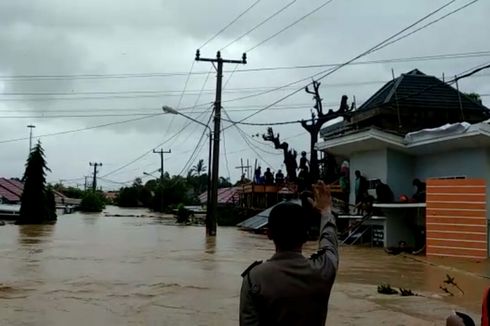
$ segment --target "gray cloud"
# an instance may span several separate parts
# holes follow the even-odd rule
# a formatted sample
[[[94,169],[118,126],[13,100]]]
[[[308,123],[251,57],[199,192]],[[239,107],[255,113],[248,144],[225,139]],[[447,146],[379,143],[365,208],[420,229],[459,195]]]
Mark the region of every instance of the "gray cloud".
[[[0,75],[120,74],[135,73],[188,72],[196,49],[253,2],[151,0],[142,3],[131,1],[87,1],[81,2],[49,0],[45,1],[4,1],[0,3],[0,44]],[[356,55],[444,3],[446,1],[372,2],[358,0],[336,1],[248,54],[249,64],[237,69],[342,62]],[[40,96],[0,96],[0,116],[52,114],[67,115],[147,113],[159,113],[162,105],[185,108],[196,104],[197,93],[185,94],[181,101],[178,91],[183,90],[186,75],[173,77],[45,80],[41,81],[0,79],[0,93],[53,93],[74,92],[78,100],[59,100],[60,95],[43,96],[49,100],[38,100]],[[180,117],[164,116],[64,135],[42,138],[52,171],[50,179],[79,177],[89,173],[88,160],[103,160],[102,174],[117,168],[172,136],[189,122]],[[480,2],[420,32],[362,59],[368,60],[487,50],[485,42],[488,29],[486,13],[490,11],[489,2]],[[429,74],[450,76],[490,60],[486,57],[460,60],[434,61],[348,66],[322,81],[322,95],[327,106],[337,107],[342,95],[355,96],[359,104],[391,78],[391,68],[396,75],[417,68]],[[273,87],[307,77],[321,69],[287,70],[262,72],[234,73],[223,95],[223,105],[233,119],[245,118],[253,110],[269,104],[297,88],[304,87],[304,82],[283,90],[239,101],[225,102],[231,99],[250,94],[250,91],[238,93],[235,89]],[[38,119],[0,119],[0,141],[27,136],[27,123],[36,123],[35,135],[39,135],[93,126],[132,118],[131,117],[109,117]],[[281,164],[281,156],[269,145],[250,140],[259,155],[252,151],[235,128],[225,130],[227,161],[222,150],[221,173],[236,178],[240,172],[235,167],[241,158],[258,159],[261,166],[272,165],[276,170]],[[286,11],[224,51],[226,57],[239,58],[241,53],[321,4],[321,0],[307,1],[299,0]],[[202,56],[214,56],[216,51],[285,5],[285,1],[274,0],[261,2],[235,24],[202,49]],[[202,131],[201,125],[192,125],[165,145],[173,148],[166,165],[171,173],[178,173],[189,157]],[[311,96],[302,91],[284,101],[280,105],[303,104],[303,109],[267,110],[249,119],[253,122],[285,121],[308,118],[312,103]],[[22,174],[27,145],[25,141],[0,144],[2,160],[0,175],[15,176]],[[120,181],[130,180],[144,171],[158,168],[157,158],[149,155],[110,177]],[[297,149],[308,148],[308,138],[299,125],[275,127]],[[470,92],[490,93],[488,76],[461,80],[460,89]],[[206,85],[198,103],[211,103],[214,97],[215,74],[212,70]],[[206,75],[191,75],[186,90],[201,90]],[[246,135],[264,133],[266,127],[240,126]],[[183,111],[202,121],[207,120],[202,109]],[[193,71],[209,71],[210,63],[194,62]],[[142,97],[141,91],[162,91],[159,97]],[[89,92],[123,92],[112,96],[85,94]],[[205,158],[208,150],[204,147],[198,158]],[[448,11],[467,2],[457,1]],[[234,70],[234,65],[227,65],[225,70]],[[101,96],[109,97],[104,99],[86,99]],[[227,72],[224,77],[225,82],[231,74]]]

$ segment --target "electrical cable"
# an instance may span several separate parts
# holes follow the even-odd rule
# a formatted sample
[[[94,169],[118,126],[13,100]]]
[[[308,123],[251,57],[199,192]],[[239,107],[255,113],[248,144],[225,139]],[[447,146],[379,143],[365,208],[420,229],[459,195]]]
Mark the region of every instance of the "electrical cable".
[[[256,1],[243,11],[229,23],[221,29],[209,39],[202,44],[199,48],[200,49],[204,47],[232,25],[237,21],[249,11],[255,7],[261,0],[256,0]]]
[[[222,48],[221,47],[221,51],[225,49],[240,40],[247,35],[251,33],[257,29],[282,12],[288,8],[298,0],[293,0],[275,12],[247,31],[227,44]]]
[[[345,66],[362,57],[375,51],[384,44],[392,40],[431,16],[442,10],[456,1],[457,0],[451,0],[442,6],[432,11],[418,20],[382,41],[369,49],[354,57],[340,65],[334,68],[323,71],[291,83],[284,85],[283,87],[291,86],[292,85],[304,81],[304,80],[313,78],[319,75],[322,75],[316,79],[318,81],[330,75]],[[279,99],[259,110],[238,121],[242,122],[269,108],[302,91],[304,88],[302,87]],[[312,83],[311,81],[306,85],[311,85]],[[402,38],[398,38],[399,42]],[[265,94],[266,92],[261,93]]]
[[[254,50],[265,43],[274,38],[288,29],[292,27],[308,17],[321,9],[332,2],[334,0],[328,0],[322,3],[322,4],[306,14],[301,17],[290,24],[286,26],[277,32],[268,37],[249,49],[244,52],[250,52]]]

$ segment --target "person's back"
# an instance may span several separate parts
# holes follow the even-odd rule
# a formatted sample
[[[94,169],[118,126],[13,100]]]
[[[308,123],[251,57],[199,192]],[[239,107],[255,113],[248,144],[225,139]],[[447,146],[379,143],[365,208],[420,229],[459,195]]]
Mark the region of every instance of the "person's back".
[[[265,183],[269,185],[274,183],[274,178],[272,172],[271,173],[270,168],[267,168],[266,172],[264,173]]]
[[[252,264],[242,275],[243,279],[240,304],[240,325],[324,325],[326,319],[330,294],[335,279],[338,263],[338,254],[336,228],[330,210],[330,202],[327,209],[322,209],[320,244],[320,250],[308,259],[302,255],[301,248],[306,239],[306,218],[302,215],[304,211],[302,207],[296,204],[287,203],[276,206],[271,212],[269,218],[270,227],[269,236],[276,244],[276,254],[269,260],[263,263]],[[289,245],[286,239],[293,239],[299,235],[297,244]],[[300,217],[302,225],[294,225],[294,216]],[[328,188],[322,183],[322,191]],[[331,201],[329,193],[327,201]]]

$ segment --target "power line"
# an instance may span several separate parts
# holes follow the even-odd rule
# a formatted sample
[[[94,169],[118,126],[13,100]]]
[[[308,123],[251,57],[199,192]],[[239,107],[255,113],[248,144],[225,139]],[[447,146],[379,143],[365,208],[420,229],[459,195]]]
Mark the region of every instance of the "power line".
[[[181,91],[173,90],[169,91],[147,90],[125,90],[121,91],[113,91],[77,92],[3,92],[0,96],[58,96],[87,95],[109,95],[132,94],[136,94],[127,97],[134,98],[139,98],[141,93],[144,98],[146,94],[156,94],[149,97],[162,97],[173,96],[171,97],[181,96]],[[241,93],[254,92],[262,90],[273,90],[281,86],[263,86],[259,87],[244,87],[223,89],[223,92],[228,93]],[[385,83],[390,80],[371,80],[369,81],[353,82],[335,83],[325,84],[326,87],[339,87],[376,84]],[[202,89],[200,90],[188,90],[184,93],[187,95],[197,95],[198,99],[204,93],[214,93],[214,89]],[[285,90],[296,89],[292,87],[282,87],[281,89]],[[317,65],[311,67],[323,67],[326,65]],[[490,74],[484,74],[480,76],[489,76]],[[185,109],[191,109],[194,107],[189,107]],[[238,72],[241,70],[237,70],[234,72]],[[151,110],[155,108],[147,108]],[[125,109],[117,109],[121,111]],[[32,100],[30,98],[25,100]],[[488,55],[490,56],[490,51]]]
[[[188,122],[184,127],[179,130],[173,135],[161,143],[153,147],[139,156],[125,164],[120,167],[115,169],[104,175],[101,177],[106,177],[119,171],[120,171],[133,164],[152,152],[154,148],[160,147],[166,144],[170,141],[176,137],[190,125],[192,124],[192,122]]]
[[[213,67],[211,66],[207,75],[203,83],[200,91],[194,103],[194,105],[191,110],[192,111],[187,113],[187,114],[191,114],[195,112],[196,107],[197,107],[202,94],[205,87],[213,69]],[[183,143],[187,141],[189,139],[190,135],[190,134],[181,142]],[[211,110],[211,115],[213,111],[214,110]],[[174,142],[175,143],[177,140]]]
[[[100,74],[76,74],[46,75],[1,75],[0,80],[9,81],[13,81],[17,80],[22,81],[68,80],[114,79],[143,78],[186,77],[190,72],[153,72],[151,73]],[[467,58],[489,56],[490,51],[474,51],[458,53],[408,57],[371,60],[354,62],[350,65],[364,65],[388,63],[441,60],[462,59]],[[335,67],[342,63],[325,63],[323,64],[293,65],[289,66],[246,68],[237,70],[238,73],[261,72],[266,72],[280,70],[309,69],[328,67]],[[191,72],[191,75],[207,75],[208,71]],[[228,73],[232,70],[225,70],[224,73]]]
[[[282,33],[288,29],[292,27],[297,24],[311,15],[315,13],[333,1],[334,0],[327,0],[317,7],[290,24],[286,26],[277,32],[268,37],[249,49],[245,52],[250,52]]]
[[[198,149],[202,148],[202,144],[201,143],[204,138],[205,134],[206,134],[207,128],[204,128],[202,133],[192,153],[187,161],[184,165],[182,169],[179,173],[179,175],[183,175],[184,171],[186,171],[194,161],[197,156]],[[210,123],[213,116],[213,114],[211,113],[207,122],[206,124],[208,127]],[[192,123],[192,122],[193,121],[189,122]]]
[[[113,122],[87,127],[63,131],[59,132],[49,133],[40,135],[36,135],[36,137],[40,138],[54,136],[67,134],[79,132],[94,129],[110,126],[122,124],[141,120],[162,115],[164,113],[154,114],[155,115],[146,116],[138,118],[119,121]],[[14,142],[21,141],[29,139],[29,137],[23,137],[21,138],[17,138],[4,140],[0,140],[0,144]]]
[[[223,50],[240,40],[244,37],[257,29],[282,12],[288,8],[298,0],[293,0],[287,4],[259,23],[241,35],[230,42],[221,49],[222,50]]]
[[[209,39],[202,44],[199,48],[200,49],[204,47],[232,25],[237,21],[244,15],[259,3],[262,0],[256,0],[256,1],[243,11],[229,23],[221,29]]]
[[[269,123],[252,123],[236,121],[229,119],[222,118],[222,120],[223,120],[233,124],[231,125],[243,124],[241,125],[260,126],[267,126],[286,125],[300,123],[301,123],[301,120],[296,120],[279,122]]]
[[[413,31],[393,40],[376,49],[379,50],[396,42],[413,34],[417,33],[417,32],[426,28],[458,12],[475,3],[480,0],[474,0],[470,2],[446,14],[437,19],[434,20],[418,28]]]
[[[431,12],[408,26],[367,50],[347,61],[337,67],[320,72],[306,78],[301,79],[297,81],[284,85],[285,87],[293,85],[306,80],[314,78],[319,75],[322,75],[316,79],[320,80],[328,76],[337,71],[343,67],[364,56],[371,53],[376,51],[384,44],[388,42],[425,20],[429,17],[433,15],[442,10],[456,1],[457,0],[451,0],[442,6]],[[238,121],[242,122],[259,113],[273,106],[298,93],[302,91],[304,87],[302,87],[279,99],[259,110]],[[306,85],[311,85],[312,82],[310,82]],[[398,42],[403,38],[398,38]],[[263,94],[267,92],[263,92]],[[229,128],[230,126],[226,127]]]

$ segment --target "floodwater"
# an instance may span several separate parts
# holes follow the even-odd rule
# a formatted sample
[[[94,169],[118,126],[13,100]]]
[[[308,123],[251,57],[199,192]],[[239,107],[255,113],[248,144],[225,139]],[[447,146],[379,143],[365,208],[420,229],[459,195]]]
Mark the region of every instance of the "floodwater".
[[[173,225],[172,219],[157,217],[108,217],[103,214],[74,214],[60,216],[56,225],[30,226],[0,225],[0,325],[238,325],[239,290],[241,282],[240,274],[252,261],[266,259],[273,254],[273,246],[264,236],[246,233],[233,228],[219,228],[217,238],[206,238],[203,227]],[[483,288],[490,285],[490,262],[472,263],[444,259],[434,260],[387,255],[381,249],[346,247],[341,249],[341,266],[332,297],[328,324],[337,325],[410,325],[443,325],[440,320],[456,306],[478,316]],[[378,283],[389,283],[394,287],[409,288],[423,296],[406,298],[381,296],[375,292]],[[465,293],[452,289],[455,295],[448,298],[439,288],[447,273],[451,274]],[[110,213],[143,215],[150,212],[109,207]],[[315,243],[309,243],[305,251],[310,254],[315,248]]]

